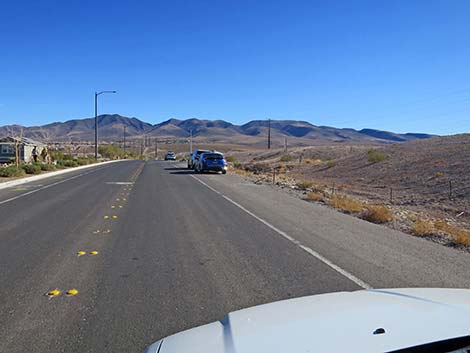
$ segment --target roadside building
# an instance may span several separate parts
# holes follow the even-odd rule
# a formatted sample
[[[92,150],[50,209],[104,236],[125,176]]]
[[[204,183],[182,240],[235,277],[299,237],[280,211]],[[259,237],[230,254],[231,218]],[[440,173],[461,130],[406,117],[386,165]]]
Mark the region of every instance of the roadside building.
[[[19,152],[20,160],[24,163],[28,163],[33,161],[33,150],[35,145],[39,154],[47,146],[42,143],[25,137],[20,138],[12,137],[2,137],[0,140],[0,163],[9,163],[15,160],[15,156],[16,144],[19,148]]]

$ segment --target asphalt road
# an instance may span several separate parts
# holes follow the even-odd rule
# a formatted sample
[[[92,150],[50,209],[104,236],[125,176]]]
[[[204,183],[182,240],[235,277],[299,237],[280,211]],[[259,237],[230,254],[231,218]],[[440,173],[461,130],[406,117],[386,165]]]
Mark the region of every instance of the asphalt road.
[[[231,175],[196,175],[174,162],[152,161],[122,161],[0,191],[0,352],[139,352],[157,339],[188,328],[221,319],[225,313],[246,307],[282,299],[320,293],[375,287],[470,287],[470,258],[467,254],[344,215],[320,205],[311,204],[269,186],[258,186]],[[56,288],[62,292],[52,298],[44,294]],[[77,295],[65,295],[68,289],[77,289]],[[78,251],[84,251],[85,255],[77,256]]]

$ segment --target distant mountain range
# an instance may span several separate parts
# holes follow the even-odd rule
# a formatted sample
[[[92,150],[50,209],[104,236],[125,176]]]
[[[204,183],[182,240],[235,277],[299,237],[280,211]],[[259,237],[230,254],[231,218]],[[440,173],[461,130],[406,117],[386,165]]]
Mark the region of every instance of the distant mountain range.
[[[235,125],[222,120],[210,120],[190,119],[184,120],[172,119],[153,125],[142,121],[136,118],[129,118],[116,114],[111,115],[99,115],[98,120],[100,141],[122,141],[124,129],[129,140],[147,137],[163,139],[186,139],[192,130],[194,141],[205,142],[243,144],[260,144],[265,143],[269,124],[267,120],[254,120],[242,125]],[[290,144],[303,145],[333,143],[386,143],[401,142],[432,137],[428,134],[414,133],[401,134],[371,129],[356,130],[347,128],[338,128],[323,126],[317,126],[304,121],[286,120],[271,120],[271,136],[274,144],[283,144],[286,137]],[[53,123],[41,126],[24,127],[19,125],[0,126],[0,136],[19,136],[23,130],[23,136],[46,142],[65,141],[94,141],[94,118],[85,118]]]

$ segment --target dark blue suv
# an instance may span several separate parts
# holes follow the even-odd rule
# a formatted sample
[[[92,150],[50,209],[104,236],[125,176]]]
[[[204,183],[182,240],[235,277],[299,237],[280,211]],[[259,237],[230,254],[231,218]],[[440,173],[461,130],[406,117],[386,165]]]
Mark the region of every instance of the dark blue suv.
[[[198,172],[212,171],[221,172],[226,175],[227,169],[227,163],[222,153],[214,152],[207,152],[201,154],[197,162],[196,169],[197,173]]]

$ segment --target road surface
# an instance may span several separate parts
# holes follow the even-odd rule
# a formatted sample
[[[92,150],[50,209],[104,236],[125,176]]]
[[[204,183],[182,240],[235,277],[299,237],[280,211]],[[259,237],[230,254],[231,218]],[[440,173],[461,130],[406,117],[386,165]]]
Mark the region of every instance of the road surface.
[[[467,254],[345,215],[320,205],[309,203],[266,185],[256,185],[232,175],[195,175],[180,163],[157,161],[122,161],[14,187],[0,191],[0,352],[139,352],[159,338],[199,325],[221,319],[227,312],[272,301],[313,294],[368,288],[407,287],[451,287],[468,288],[470,284],[470,258]],[[52,297],[44,294],[55,289],[62,293]],[[65,295],[70,288],[79,291],[74,295]]]

